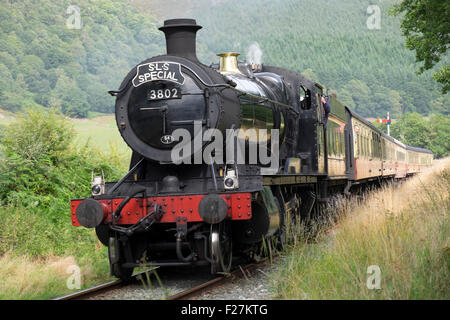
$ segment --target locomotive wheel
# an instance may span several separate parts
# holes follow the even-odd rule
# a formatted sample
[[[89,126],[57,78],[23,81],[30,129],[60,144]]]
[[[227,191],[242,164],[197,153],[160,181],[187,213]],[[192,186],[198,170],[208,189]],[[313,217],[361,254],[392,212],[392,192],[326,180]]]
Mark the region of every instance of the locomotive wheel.
[[[111,274],[116,277],[124,281],[130,280],[134,268],[127,268],[123,267],[121,260],[123,259],[123,250],[121,250],[119,241],[115,238],[110,238],[108,249],[108,255],[110,263]]]
[[[131,278],[133,271],[134,268],[124,268],[121,264],[117,263],[111,266],[111,270],[113,275],[118,278],[124,281],[129,281]]]
[[[222,273],[227,273],[231,270],[232,260],[232,245],[231,230],[230,226],[228,222],[222,222],[222,223],[211,225],[210,240],[211,255],[212,259],[211,268],[211,274]]]
[[[108,246],[110,234],[110,230],[109,225],[105,224],[101,224],[95,228],[96,234],[99,240],[104,246]]]

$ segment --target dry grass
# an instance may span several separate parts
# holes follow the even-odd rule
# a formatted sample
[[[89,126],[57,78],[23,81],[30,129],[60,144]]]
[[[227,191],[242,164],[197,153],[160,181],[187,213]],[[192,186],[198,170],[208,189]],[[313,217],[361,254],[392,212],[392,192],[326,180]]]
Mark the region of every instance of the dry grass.
[[[34,259],[24,256],[20,257],[7,253],[0,257],[0,299],[44,299],[56,296],[61,292],[68,291],[66,284],[68,278],[71,274],[67,272],[72,265],[77,265],[73,256],[65,257],[50,257],[39,259]],[[90,276],[88,270],[83,270],[83,277]]]
[[[318,236],[315,243],[297,242],[286,258],[286,263],[273,277],[274,297],[288,299],[450,299],[450,228],[448,216],[450,201],[449,193],[450,177],[450,158],[438,162],[429,170],[405,182],[400,187],[386,186],[370,194],[360,201],[355,197],[344,202],[339,211],[338,223]],[[367,288],[368,268],[372,265],[380,266],[381,274],[381,289],[371,289]]]

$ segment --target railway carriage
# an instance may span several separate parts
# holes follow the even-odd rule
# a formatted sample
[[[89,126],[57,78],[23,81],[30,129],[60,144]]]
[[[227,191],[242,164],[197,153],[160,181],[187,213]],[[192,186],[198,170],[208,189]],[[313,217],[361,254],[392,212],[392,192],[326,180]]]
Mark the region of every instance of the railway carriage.
[[[395,164],[396,160],[395,145],[388,136],[382,135],[381,138],[381,144],[383,152],[383,178],[395,176]]]
[[[370,123],[348,109],[347,109],[351,116],[352,121],[351,121],[353,136],[354,151],[352,157],[354,160],[354,172],[353,179],[356,181],[372,179],[381,175],[382,175],[383,156],[381,133]]]
[[[327,97],[331,110],[326,114],[322,103],[323,87],[292,71],[278,67],[239,62],[236,53],[219,54],[219,62],[205,66],[196,58],[196,32],[202,28],[193,19],[174,19],[165,21],[161,29],[166,36],[167,54],[145,60],[130,71],[117,91],[110,91],[116,98],[116,121],[122,137],[133,151],[128,173],[118,182],[105,182],[102,176],[94,176],[91,196],[84,199],[74,199],[71,203],[72,225],[94,228],[99,239],[108,249],[112,274],[123,279],[130,277],[134,267],[147,265],[170,266],[210,266],[211,273],[228,272],[235,256],[257,261],[265,242],[282,249],[286,239],[286,221],[289,212],[298,221],[312,218],[317,215],[334,194],[348,192],[360,185],[373,181],[405,177],[431,165],[432,154],[427,150],[409,147],[380,132],[371,124],[348,108],[333,96]]]
[[[327,136],[327,151],[328,155],[327,162],[327,174],[331,176],[341,176],[345,177],[347,168],[346,169],[345,144],[345,128],[347,124],[347,120],[345,106],[338,101],[333,95],[329,100],[331,111],[329,117],[328,115],[326,132]]]
[[[408,146],[406,147],[407,161],[407,174],[410,175],[421,172],[427,167],[431,165],[433,157],[432,153],[428,150],[421,148]]]

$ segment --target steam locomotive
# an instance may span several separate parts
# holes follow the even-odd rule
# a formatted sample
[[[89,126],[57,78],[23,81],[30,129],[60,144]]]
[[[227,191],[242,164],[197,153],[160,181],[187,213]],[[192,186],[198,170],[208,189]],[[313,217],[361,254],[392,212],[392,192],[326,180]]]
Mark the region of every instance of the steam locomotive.
[[[116,98],[115,110],[117,125],[122,137],[132,150],[129,172],[119,182],[105,182],[102,176],[93,177],[91,198],[71,200],[72,225],[95,229],[98,238],[108,249],[111,272],[116,277],[128,279],[136,266],[210,266],[212,273],[229,272],[234,257],[258,260],[264,241],[283,249],[286,239],[286,222],[289,215],[301,221],[316,216],[334,193],[348,193],[359,186],[387,179],[400,179],[420,171],[431,164],[433,156],[430,151],[405,145],[377,130],[373,125],[338,101],[335,96],[324,96],[323,87],[292,71],[277,67],[239,62],[235,52],[219,54],[220,61],[209,66],[202,64],[196,56],[196,33],[201,27],[192,19],[171,19],[158,29],[165,33],[167,54],[145,60],[130,71],[117,91],[110,91]],[[323,101],[329,104],[331,110],[325,111]]]

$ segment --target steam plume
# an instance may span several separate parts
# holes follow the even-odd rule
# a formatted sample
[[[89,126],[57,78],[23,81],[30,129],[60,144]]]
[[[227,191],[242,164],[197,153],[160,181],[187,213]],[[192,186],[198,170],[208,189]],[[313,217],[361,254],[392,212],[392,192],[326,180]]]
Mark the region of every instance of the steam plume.
[[[247,62],[252,63],[258,64],[262,64],[262,59],[263,53],[258,43],[257,42],[253,42],[255,43],[251,44],[247,52]]]

